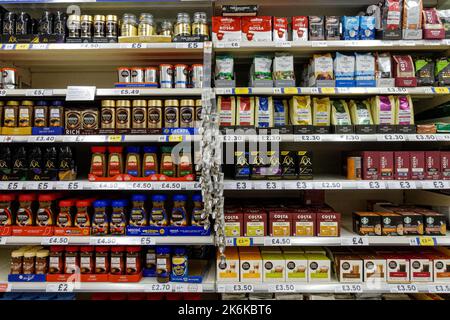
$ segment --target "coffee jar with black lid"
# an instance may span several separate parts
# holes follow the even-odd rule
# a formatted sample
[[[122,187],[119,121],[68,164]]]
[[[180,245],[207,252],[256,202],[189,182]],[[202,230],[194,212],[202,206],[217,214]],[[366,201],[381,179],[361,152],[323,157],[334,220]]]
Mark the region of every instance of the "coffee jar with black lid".
[[[32,22],[31,18],[29,14],[25,12],[20,12],[17,18],[16,24],[15,27],[15,35],[24,35],[31,34],[32,32]]]
[[[74,14],[69,16],[67,21],[68,31],[68,37],[71,38],[78,38],[80,37],[81,27],[81,17],[78,15],[77,15]]]
[[[39,35],[49,35],[53,33],[53,21],[54,19],[53,14],[48,11],[44,11],[39,21],[38,30]]]
[[[118,17],[115,15],[107,15],[106,18],[106,37],[109,38],[117,38],[118,34]]]
[[[87,39],[89,39],[92,37],[93,23],[93,17],[90,15],[82,15],[81,18],[81,34],[80,32],[81,38]]]

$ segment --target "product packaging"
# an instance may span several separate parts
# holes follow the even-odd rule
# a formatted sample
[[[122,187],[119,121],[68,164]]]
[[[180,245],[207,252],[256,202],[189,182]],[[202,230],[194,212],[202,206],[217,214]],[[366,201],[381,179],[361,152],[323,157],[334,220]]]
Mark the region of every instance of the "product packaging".
[[[284,252],[285,261],[286,265],[285,267],[286,271],[286,281],[293,282],[308,282],[308,261],[305,255],[298,253],[292,253]]]
[[[346,101],[342,99],[343,100],[332,100],[331,103],[331,123],[332,125],[347,126],[351,125],[351,119],[349,109]]]
[[[288,80],[293,81],[295,80],[294,67],[294,60],[293,55],[285,53],[276,53],[274,59],[273,74],[274,80]],[[294,84],[293,86],[295,86],[295,82]]]
[[[387,212],[381,212],[377,213],[381,216],[382,226],[382,236],[402,236],[403,234],[403,220],[401,215],[395,213]]]
[[[293,41],[307,41],[308,39],[308,17],[306,16],[296,16],[292,17],[292,37]]]
[[[334,212],[319,212],[316,214],[317,236],[322,237],[339,237],[340,235],[341,214]]]
[[[374,151],[365,151],[361,153],[362,161],[362,174],[363,180],[376,180],[380,179],[380,160],[379,153]]]
[[[412,101],[410,96],[408,95],[406,96],[399,96],[395,97],[395,124],[398,125],[414,125],[414,113]]]
[[[313,123],[312,119],[311,102],[310,96],[293,96],[290,102],[290,121],[292,125],[312,125]]]
[[[376,35],[376,31],[375,27],[376,23],[376,20],[374,16],[360,16],[359,19],[359,39],[362,40],[374,40]]]
[[[270,57],[266,56],[259,56],[259,55],[254,57],[252,66],[251,67],[251,76],[253,80],[272,80],[272,60]]]
[[[313,98],[313,125],[316,126],[330,126],[330,118],[331,106],[330,99],[327,97],[323,98]]]
[[[255,124],[255,102],[254,97],[246,97],[238,96],[237,99],[236,104],[237,102],[236,111],[236,125],[239,126],[254,126]]]
[[[426,151],[425,154],[425,174],[424,178],[426,179],[433,180],[438,180],[441,178],[441,174],[440,169],[441,169],[440,160],[440,152],[438,151]]]
[[[337,52],[334,61],[334,72],[336,80],[349,80],[351,81],[355,79],[355,57],[354,55],[350,55],[344,54]]]
[[[212,38],[214,43],[221,42],[226,42],[241,41],[241,18],[237,17],[227,17],[213,16],[212,19]]]
[[[450,10],[448,9],[446,10],[438,10],[438,14],[444,27],[445,31],[445,37],[446,39],[450,38]]]
[[[349,103],[351,119],[353,125],[372,125],[374,124],[372,116],[371,106],[369,102],[365,100],[361,101],[362,100],[350,100],[350,105]]]
[[[317,81],[324,80],[334,80],[333,63],[333,59],[330,53],[326,54],[315,54],[311,62],[310,61],[311,69],[311,74],[312,78],[310,80],[310,86],[317,86]]]
[[[439,86],[445,86],[450,85],[450,60],[446,57],[441,57],[443,58],[439,58],[436,60],[435,69],[435,75],[436,85]]]
[[[230,237],[237,237],[242,236],[244,231],[243,224],[243,215],[239,212],[224,212],[225,230],[225,236]]]
[[[401,18],[402,8],[401,4],[402,4],[401,0],[385,0],[382,9],[382,21],[383,37],[384,39],[397,40],[401,39],[402,34],[401,33]]]
[[[383,180],[393,180],[394,178],[394,161],[393,152],[387,152],[381,151],[380,153],[379,151],[380,167],[380,179]]]
[[[328,40],[340,40],[340,20],[338,16],[326,16],[325,19],[325,39]]]
[[[394,164],[395,168],[394,175],[395,180],[410,180],[411,178],[410,163],[410,153],[407,151],[396,151],[398,152],[394,152]]]
[[[359,235],[368,236],[381,236],[381,216],[374,212],[353,212],[353,231]]]
[[[220,119],[219,123],[220,125],[225,127],[234,126],[236,125],[236,104],[235,97],[233,96],[219,96],[218,99],[217,103],[218,107],[218,111]]]
[[[259,251],[256,250],[251,252],[239,252],[240,266],[240,282],[245,283],[258,283],[262,282],[262,273],[263,269],[262,262],[262,258]]]
[[[329,282],[331,278],[331,263],[330,259],[326,256],[322,254],[304,254],[308,262],[308,281],[312,283],[317,282]]]
[[[422,58],[417,58],[414,60],[416,79],[417,77],[417,85],[420,86],[433,86],[435,81],[434,72],[435,68],[435,64],[433,60],[434,59],[424,57]]]
[[[422,39],[422,11],[423,7],[422,0],[403,0],[403,14],[402,18],[403,34],[403,39],[409,39],[413,40],[418,39]]]
[[[335,254],[334,257],[336,267],[336,271],[338,278],[341,283],[361,283],[363,280],[363,263],[362,259],[357,256],[353,255],[341,254]]]
[[[255,97],[255,115],[256,127],[261,128],[270,128],[274,126],[274,109],[272,97]]]
[[[310,151],[297,151],[298,167],[298,179],[303,180],[312,180],[313,178],[313,171],[312,156],[312,152]]]
[[[448,151],[441,151],[440,154],[441,158],[440,159],[441,167],[441,171],[442,179],[446,180],[450,180],[450,152]]]
[[[343,16],[342,19],[342,39],[345,40],[358,40],[359,38],[359,24],[360,20],[359,17],[355,16]]]
[[[264,212],[257,212],[253,213],[244,213],[244,236],[249,237],[261,236],[265,236],[268,232],[267,227],[267,214]]]
[[[217,56],[216,58],[215,71],[215,76],[216,80],[233,80],[234,78],[234,62],[233,57],[229,56]]]
[[[324,17],[322,16],[309,16],[309,40],[312,41],[323,40],[325,39],[324,24]]]
[[[410,152],[410,157],[411,179],[413,180],[423,180],[425,175],[425,155],[423,151],[413,151],[415,152]]]
[[[285,17],[273,17],[273,40],[274,42],[278,42],[287,41],[288,39],[288,19]]]
[[[270,236],[273,237],[281,236],[282,237],[286,237],[291,236],[291,230],[292,218],[290,214],[285,212],[281,212],[273,211],[274,212],[269,212],[269,228]]]
[[[289,106],[287,100],[274,98],[273,100],[274,116],[274,126],[276,127],[280,127],[285,126],[289,124]]]
[[[445,39],[445,30],[437,11],[435,8],[424,8],[422,12],[423,16],[423,39]]]
[[[286,281],[286,271],[285,258],[281,252],[262,252],[263,268],[264,266],[263,275],[263,282],[268,283],[281,282],[281,283]]]
[[[376,78],[379,79],[387,79],[392,78],[392,70],[391,55],[388,53],[377,53],[376,56]]]
[[[239,256],[238,252],[237,247],[227,247],[225,252],[226,256],[226,263],[221,264],[220,254],[217,250],[216,265],[216,273],[218,282],[227,283],[235,283],[240,281],[239,265]]]
[[[257,16],[255,17],[242,17],[241,20],[242,37],[242,41],[255,42],[272,42],[272,16]]]
[[[355,53],[355,77],[358,86],[358,81],[364,81],[363,85],[367,87],[369,83],[366,81],[371,81],[375,80],[375,59],[372,53]],[[372,84],[375,86],[375,83]]]
[[[379,125],[391,125],[395,124],[395,100],[393,96],[375,96],[372,100],[373,102],[371,107],[372,111],[374,124]]]

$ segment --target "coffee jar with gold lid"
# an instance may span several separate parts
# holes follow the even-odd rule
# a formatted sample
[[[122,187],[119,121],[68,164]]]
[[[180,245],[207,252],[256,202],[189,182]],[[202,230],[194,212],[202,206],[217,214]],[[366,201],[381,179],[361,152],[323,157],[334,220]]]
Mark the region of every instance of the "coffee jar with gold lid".
[[[97,38],[105,37],[105,26],[106,20],[104,15],[95,15],[94,18],[94,27],[93,35],[96,39]]]
[[[139,36],[148,36],[155,35],[156,33],[154,25],[154,19],[152,14],[146,13],[142,13],[140,16],[139,20],[138,33]]]
[[[173,34],[173,25],[171,21],[169,20],[163,20],[160,25],[160,28],[159,35],[166,36],[172,36]]]
[[[69,16],[67,20],[68,32],[68,37],[71,38],[78,38],[80,37],[81,25],[81,19],[80,15],[77,15],[73,14]]]
[[[161,100],[148,100],[147,118],[148,120],[148,128],[158,129],[162,128],[162,117],[163,119],[162,110],[162,105],[163,105]]]
[[[116,38],[118,35],[118,17],[115,15],[107,15],[106,18],[106,32],[105,30],[106,37],[111,38]]]
[[[197,126],[201,125],[200,124],[199,122],[203,119],[202,116],[202,109],[203,111],[202,105],[202,101],[201,99],[197,99],[195,102],[195,121],[197,122]]]
[[[193,128],[194,126],[195,114],[195,101],[192,99],[184,99],[180,101],[180,112],[179,110],[180,126],[182,128]]]
[[[185,13],[178,13],[177,16],[177,21],[174,28],[174,36],[190,36],[191,34],[191,24],[189,14]]]
[[[134,100],[132,104],[132,127],[133,129],[140,128],[146,128],[147,124],[147,101],[145,100]]]
[[[192,36],[201,36],[206,37],[205,41],[209,39],[209,29],[207,21],[207,16],[205,12],[196,12],[193,17],[192,30]]]
[[[81,18],[81,38],[84,38],[89,39],[92,37],[93,23],[93,17],[90,15],[82,15]]]
[[[20,102],[11,100],[7,102],[5,108],[4,106],[4,111],[3,116],[4,114],[3,125],[5,127],[17,127],[18,125],[18,115],[19,103]]]
[[[170,100],[165,100],[164,105],[164,127],[167,128],[178,128],[180,123],[179,118],[179,104],[178,100],[172,99],[168,99]]]
[[[121,27],[121,36],[129,36],[127,37],[133,36],[137,36],[138,34],[138,25],[136,16],[134,14],[126,13],[122,16]]]
[[[121,129],[130,129],[131,127],[131,102],[128,100],[118,100],[116,103],[116,128]]]
[[[19,107],[18,116],[18,126],[21,127],[32,127],[32,123],[33,101],[27,100],[25,100],[20,103]]]
[[[114,129],[115,127],[115,101],[113,100],[102,100],[101,105],[101,128],[104,129]]]

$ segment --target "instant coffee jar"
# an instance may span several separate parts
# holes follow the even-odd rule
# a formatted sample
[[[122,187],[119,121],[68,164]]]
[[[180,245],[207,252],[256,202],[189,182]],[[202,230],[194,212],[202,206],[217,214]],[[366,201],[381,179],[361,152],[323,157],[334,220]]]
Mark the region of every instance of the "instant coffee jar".
[[[115,101],[113,100],[102,100],[101,105],[101,117],[100,115],[101,121],[101,128],[104,129],[114,129],[115,127]]]
[[[162,121],[163,117],[162,108],[162,101],[160,100],[148,100],[148,106],[147,113],[148,125],[147,127],[151,129],[161,129],[162,127]]]
[[[178,128],[179,126],[179,104],[178,100],[172,99],[168,99],[170,100],[165,100],[164,107],[164,127],[167,128]]]
[[[190,36],[191,34],[191,24],[189,14],[185,13],[178,13],[177,16],[177,23],[175,24],[174,31],[174,36]]]
[[[109,38],[117,38],[118,34],[118,19],[116,15],[107,15],[106,18],[106,37]]]
[[[119,129],[130,129],[131,127],[131,104],[129,100],[118,100],[116,103],[116,128]]]
[[[106,32],[105,31],[105,22],[106,20],[104,15],[95,15],[94,20],[94,28],[93,35],[96,39],[97,38],[105,37]]]
[[[121,27],[121,36],[127,36],[129,37],[138,35],[138,31],[137,27],[138,27],[136,16],[133,14],[125,13],[122,18]]]
[[[146,128],[147,124],[147,101],[145,100],[134,100],[132,104],[132,127],[133,129],[142,128]]]

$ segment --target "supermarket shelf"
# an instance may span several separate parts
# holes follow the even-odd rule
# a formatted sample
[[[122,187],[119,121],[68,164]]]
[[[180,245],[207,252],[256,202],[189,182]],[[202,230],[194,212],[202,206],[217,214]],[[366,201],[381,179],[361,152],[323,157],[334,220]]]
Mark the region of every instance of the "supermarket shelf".
[[[424,245],[433,246],[450,245],[450,231],[444,236],[371,236],[362,236],[356,235],[343,226],[340,237],[228,237],[226,241],[227,246],[313,246],[386,246],[390,245],[395,246],[420,246]]]
[[[156,181],[139,181],[141,182],[121,181],[96,182],[77,180],[75,181],[6,181],[0,182],[0,190],[16,191],[21,190],[68,190],[72,191],[81,190],[131,190],[135,191],[154,190],[163,191],[196,190],[200,190],[200,182],[190,182],[166,181],[168,182]]]
[[[294,41],[272,42],[246,42],[242,41],[214,43],[215,52],[233,52],[233,55],[247,55],[256,51],[272,52],[279,51],[288,52],[296,54],[319,52],[346,51],[376,51],[378,50],[385,51],[389,50],[394,51],[445,51],[450,49],[450,40],[399,40],[395,41],[381,40],[364,40],[350,41],[339,40],[335,41]]]
[[[331,282],[317,283],[304,283],[284,282],[259,284],[245,283],[217,283],[217,291],[224,293],[249,293],[253,292],[258,293],[333,293],[415,293],[419,292],[430,293],[446,293],[450,292],[450,286],[447,282],[398,284],[394,284],[382,282],[366,283],[340,283],[336,281]]]
[[[109,143],[132,142],[187,142],[200,141],[202,136],[196,135],[179,135],[175,134],[173,135],[27,135],[5,136],[0,136],[0,143]]]
[[[306,143],[311,142],[335,142],[339,143],[346,142],[425,142],[450,141],[450,134],[372,134],[314,134],[308,135],[278,134],[274,134],[272,129],[272,134],[268,135],[261,134],[257,135],[245,134],[227,134],[221,136],[222,141],[227,143],[240,142],[302,142]],[[238,132],[239,129],[235,130]]]
[[[74,236],[70,237],[60,236],[45,237],[35,236],[6,236],[1,238],[0,244],[4,246],[27,245],[107,245],[111,246],[116,245],[187,245],[214,245],[214,236],[159,236],[155,237],[147,236]]]
[[[449,94],[449,87],[328,87],[324,88],[312,87],[273,87],[265,88],[243,87],[236,87],[234,88],[215,88],[216,95],[295,95],[299,94],[306,95],[346,96],[356,96],[377,95],[390,94],[388,95],[408,94],[416,98],[431,98],[437,95]]]
[[[224,190],[265,190],[269,191],[282,190],[339,190],[343,189],[350,190],[383,190],[387,189],[402,190],[407,190],[424,189],[435,190],[450,189],[450,181],[446,180],[346,180],[342,178],[324,178],[326,177],[312,180],[226,180],[224,183]]]
[[[96,88],[95,97],[112,97],[135,96],[201,96],[202,92],[202,89],[194,88],[189,88],[185,89],[181,88],[174,88],[170,89],[162,88],[101,88],[97,89]],[[25,97],[29,98],[34,97],[65,97],[67,94],[67,89],[52,89],[36,88],[34,89],[6,89],[0,90],[0,97]]]

